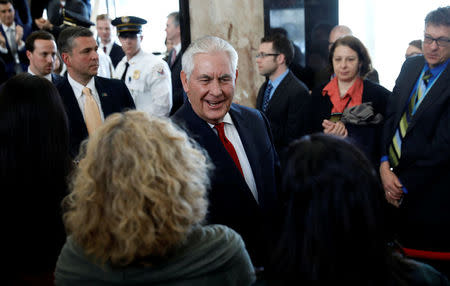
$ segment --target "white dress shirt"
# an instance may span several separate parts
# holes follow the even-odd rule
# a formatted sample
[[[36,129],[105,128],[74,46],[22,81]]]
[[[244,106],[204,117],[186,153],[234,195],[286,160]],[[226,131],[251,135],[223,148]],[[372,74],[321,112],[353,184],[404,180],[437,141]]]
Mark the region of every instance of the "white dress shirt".
[[[15,37],[13,38],[12,39],[9,30],[9,29],[13,29],[15,36],[16,26],[16,25],[13,21],[13,24],[9,27],[3,24],[4,23],[1,24],[6,36],[6,40],[7,40],[9,46],[11,47],[11,43],[14,42],[15,42]],[[15,54],[13,55],[16,63],[20,63],[18,52],[19,51],[23,50],[25,48],[25,44],[24,41],[21,41],[19,47],[18,45],[17,50]],[[0,52],[4,54],[8,54],[8,50],[5,46],[4,48],[0,46]]]
[[[69,73],[68,72],[67,76],[76,98],[84,119],[84,112],[85,96],[82,92],[84,86],[76,81],[72,78],[71,77]],[[98,106],[102,121],[104,121],[104,116],[99,97],[98,93],[96,90],[94,77],[93,76],[86,86],[87,87],[91,90],[91,93],[94,99]]]
[[[224,129],[225,135],[232,144],[235,150],[238,157],[245,180],[253,195],[256,201],[258,202],[258,194],[256,185],[252,169],[241,140],[238,132],[232,120],[232,119],[228,112],[224,117],[222,122],[224,122]],[[214,132],[218,135],[218,133],[213,124],[208,123],[211,128],[213,128]]]
[[[129,65],[125,78],[125,82],[132,96],[136,106],[136,109],[144,111],[151,115],[161,117],[168,116],[172,107],[172,94],[171,73],[169,67],[165,61],[152,54],[145,52],[141,49],[135,56],[128,61]],[[114,78],[121,79],[126,67],[127,58],[125,55],[117,66],[114,73]]]
[[[45,78],[51,82],[52,82],[52,79],[51,74],[51,73],[44,76],[43,77]],[[30,73],[32,75],[37,75],[35,74],[31,71],[30,67],[29,66],[28,69],[28,73]]]

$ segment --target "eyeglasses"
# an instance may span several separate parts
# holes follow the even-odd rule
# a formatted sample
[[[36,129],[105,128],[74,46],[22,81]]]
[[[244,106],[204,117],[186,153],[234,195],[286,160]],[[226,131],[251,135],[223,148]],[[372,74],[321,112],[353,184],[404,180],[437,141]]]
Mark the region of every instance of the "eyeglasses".
[[[268,54],[264,53],[260,53],[256,55],[256,58],[264,58],[268,56],[277,56],[281,54],[279,53],[266,53]]]
[[[424,36],[424,44],[431,45],[435,40],[436,42],[436,44],[440,47],[449,47],[450,45],[450,39],[446,38],[433,38],[429,36]]]

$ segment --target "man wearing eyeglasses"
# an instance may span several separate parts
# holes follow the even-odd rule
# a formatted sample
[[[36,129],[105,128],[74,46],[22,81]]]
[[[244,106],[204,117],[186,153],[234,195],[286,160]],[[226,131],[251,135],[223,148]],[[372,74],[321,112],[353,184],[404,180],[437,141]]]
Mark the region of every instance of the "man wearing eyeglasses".
[[[388,104],[387,116],[384,128],[383,141],[384,155],[380,168],[380,173],[387,201],[399,209],[394,210],[399,241],[405,248],[406,254],[415,257],[432,259],[429,263],[445,274],[450,274],[450,130],[450,5],[430,12],[425,19],[425,31],[423,45],[423,55],[410,58],[405,61]]]
[[[258,93],[256,107],[265,113],[269,121],[274,140],[274,145],[281,158],[283,150],[291,141],[300,137],[303,133],[303,120],[301,120],[302,111],[308,96],[308,90],[305,84],[296,78],[288,67],[292,60],[294,55],[294,51],[291,41],[283,35],[279,34],[272,34],[261,39],[261,43],[256,57],[259,73],[266,77],[266,81],[260,88]]]

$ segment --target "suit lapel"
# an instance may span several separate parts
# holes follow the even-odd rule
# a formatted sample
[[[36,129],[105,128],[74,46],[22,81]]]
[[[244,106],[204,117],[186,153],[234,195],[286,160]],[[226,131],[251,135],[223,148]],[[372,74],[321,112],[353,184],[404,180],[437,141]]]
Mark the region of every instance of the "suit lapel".
[[[194,135],[191,134],[192,138],[198,142],[202,147],[206,149],[211,159],[215,166],[216,176],[223,176],[221,177],[217,177],[212,180],[220,182],[226,181],[224,184],[230,181],[238,182],[241,187],[238,191],[245,191],[248,197],[254,200],[254,198],[244,178],[238,169],[233,160],[225,148],[216,134],[208,124],[202,119],[197,116],[188,102],[183,107],[183,108],[180,118],[186,122],[187,126],[194,130]],[[240,116],[233,118],[236,114],[230,110],[230,114],[241,138],[243,144],[249,160],[251,160],[246,145],[248,145],[243,135],[240,122],[243,121]]]
[[[408,127],[408,131],[413,128],[422,115],[430,108],[434,105],[438,105],[445,101],[446,97],[444,91],[449,88],[448,82],[450,82],[450,64],[448,64],[446,68],[442,73],[423,100],[412,119]]]
[[[241,112],[236,106],[235,104],[232,104],[229,112],[235,126],[238,132],[246,154],[251,167],[258,192],[263,189],[261,185],[260,185],[263,181],[261,176],[261,172],[259,164],[259,155],[255,147],[259,145],[257,141],[256,143],[255,136],[249,136],[254,133],[251,126],[248,126],[248,120],[245,119]],[[251,194],[250,188],[247,188],[250,193]],[[263,196],[259,195],[260,199]],[[248,185],[245,183],[246,187]]]
[[[290,72],[286,75],[286,76],[281,82],[276,89],[272,97],[269,102],[266,113],[267,115],[271,113],[271,112],[275,107],[275,111],[277,107],[282,106],[281,101],[285,100],[286,97],[282,96],[282,92],[283,94],[286,89],[288,89],[290,81],[292,80]]]
[[[62,98],[66,108],[71,126],[78,126],[76,127],[72,127],[73,130],[80,130],[84,137],[88,135],[87,130],[84,119],[77,100],[72,88],[67,78],[64,79],[61,84],[60,93],[61,98]]]
[[[113,102],[112,94],[108,91],[110,91],[108,87],[102,80],[102,79],[96,76],[97,77],[94,77],[95,82],[95,86],[100,100],[101,106],[104,116],[105,120],[106,119],[108,115],[112,114],[114,112],[113,107],[114,107]]]
[[[405,87],[401,87],[402,92],[399,96],[399,102],[400,106],[397,107],[402,111],[400,112],[396,112],[395,117],[396,115],[395,122],[396,122],[394,132],[397,128],[401,118],[405,110],[406,105],[408,104],[408,100],[411,93],[416,83],[417,79],[420,75],[424,62],[422,61],[418,61],[416,65],[411,67],[411,71],[409,74],[408,72],[404,81],[405,83]]]

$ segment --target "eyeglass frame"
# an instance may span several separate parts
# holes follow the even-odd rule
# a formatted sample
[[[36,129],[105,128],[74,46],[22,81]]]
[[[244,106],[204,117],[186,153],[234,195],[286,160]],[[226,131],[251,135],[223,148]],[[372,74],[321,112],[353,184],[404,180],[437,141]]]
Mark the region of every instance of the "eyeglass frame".
[[[434,42],[436,42],[437,46],[440,47],[449,47],[450,45],[450,39],[446,38],[434,38],[430,36],[425,35],[424,38],[423,43],[429,45],[430,45]]]
[[[259,58],[264,58],[268,56],[277,56],[281,54],[279,53],[259,53],[254,56],[258,59]]]

